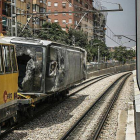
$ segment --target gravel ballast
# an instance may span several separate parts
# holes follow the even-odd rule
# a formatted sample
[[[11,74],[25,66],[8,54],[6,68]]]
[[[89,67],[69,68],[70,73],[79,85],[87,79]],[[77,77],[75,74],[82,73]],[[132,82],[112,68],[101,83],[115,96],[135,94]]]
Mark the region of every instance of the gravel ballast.
[[[131,75],[126,82],[124,87],[121,92],[118,98],[118,99],[115,104],[109,115],[108,119],[105,124],[101,133],[99,140],[116,140],[117,131],[119,123],[118,125],[118,116],[120,115],[118,115],[120,111],[123,111],[127,113],[127,112],[129,108],[129,104],[132,103],[133,103],[134,97],[134,87],[133,76]],[[125,129],[127,124],[122,124],[125,125]],[[124,137],[125,136],[125,132],[121,132],[124,133]],[[127,129],[123,130],[126,131],[126,130]]]
[[[100,95],[108,86],[120,76],[123,74],[121,73],[122,74],[117,74],[104,79],[81,91],[77,93],[76,94],[54,108],[52,110],[48,111],[39,117],[28,124],[24,125],[24,126],[19,128],[19,130],[16,130],[7,136],[4,140],[50,140],[56,140],[61,138],[62,136],[74,123]],[[132,75],[130,79],[129,77],[129,82],[127,82],[126,86],[128,86],[124,88],[124,94],[119,96],[120,99],[122,96],[122,102],[124,102],[124,104],[119,103],[113,107],[117,107],[119,109],[127,109],[127,102],[133,100],[133,95],[129,95],[131,94],[129,93],[133,91],[133,88]],[[113,135],[112,136],[108,136],[112,139],[107,139],[109,140],[113,140],[115,136],[115,131],[117,127],[117,111],[116,111],[115,115],[113,112],[113,118],[111,118],[114,126],[108,129],[112,129],[111,132],[107,132],[107,133]],[[104,137],[108,137],[104,134],[103,136],[102,134],[102,139],[104,139]],[[73,92],[72,90],[71,93]]]

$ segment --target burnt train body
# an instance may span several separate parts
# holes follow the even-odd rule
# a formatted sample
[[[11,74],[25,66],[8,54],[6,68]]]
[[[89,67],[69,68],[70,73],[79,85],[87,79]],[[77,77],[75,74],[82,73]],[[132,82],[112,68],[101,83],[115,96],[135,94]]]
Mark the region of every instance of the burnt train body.
[[[19,74],[18,83],[19,87],[19,91],[25,93],[43,93],[47,94],[48,93],[52,93],[64,91],[72,86],[77,83],[78,83],[83,80],[86,79],[86,51],[83,49],[77,47],[73,47],[49,41],[42,40],[38,40],[19,38],[7,38],[7,40],[11,43],[16,45],[17,61],[18,62]]]

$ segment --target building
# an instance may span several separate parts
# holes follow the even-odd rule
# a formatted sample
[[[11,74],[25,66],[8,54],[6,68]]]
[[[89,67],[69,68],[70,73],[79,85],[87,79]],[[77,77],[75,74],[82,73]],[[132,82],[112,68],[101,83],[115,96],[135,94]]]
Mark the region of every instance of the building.
[[[46,10],[47,6],[47,4],[46,0],[33,0],[33,8],[32,9],[33,13],[44,13],[48,10]],[[32,27],[34,30],[38,30],[41,26],[42,28],[42,25],[46,22],[47,18],[46,14],[44,14],[40,15],[39,16],[37,15],[33,16],[33,23]]]
[[[65,12],[78,11],[87,10],[87,9],[91,10],[93,9],[92,0],[69,0],[70,2],[69,4],[67,0],[60,1],[52,0],[48,0],[47,3],[47,12],[55,12],[55,14],[49,14],[48,17],[48,21],[53,22],[58,22],[62,28],[62,30],[67,31],[67,27],[70,28],[74,28],[78,25],[77,29],[82,29],[83,31],[87,33],[88,37],[89,38],[93,37],[93,18],[92,13],[86,14],[83,19],[80,23],[81,24],[78,24],[82,17],[83,17],[84,13],[67,13],[59,14],[56,12]]]
[[[93,15],[94,21],[94,31],[93,29],[94,35],[94,39],[97,39],[102,41],[105,42],[105,36],[106,30],[105,26],[106,28],[107,17],[108,13],[106,12],[98,12],[97,10],[106,10],[106,7],[102,6],[101,7],[101,2],[97,0],[94,0],[94,4],[93,7],[94,5],[94,10],[97,11],[97,13],[96,11]]]
[[[6,0],[0,0],[0,33],[6,34],[6,31],[9,30],[9,31],[11,30],[12,35],[16,35],[17,26],[19,26],[23,27],[28,21],[27,27],[29,28],[33,28],[34,30],[38,29],[45,23],[47,19],[46,15],[38,16],[27,15],[25,14],[32,13],[46,12],[47,5],[46,4],[46,0]],[[20,15],[15,15],[17,14],[22,14]]]
[[[32,6],[33,2],[30,0],[16,0],[16,13],[19,14],[23,14],[32,13]],[[21,27],[25,25],[27,22],[29,18],[29,16],[27,15],[17,15],[17,24],[21,26]],[[32,27],[32,19],[29,23],[29,26]]]
[[[94,13],[93,17],[94,15],[94,32],[93,30],[94,34],[94,39],[97,39],[105,42],[105,35],[106,27],[105,29],[107,19],[105,13],[95,12],[97,13]]]
[[[108,47],[109,52],[114,52],[115,51],[115,47]]]
[[[11,15],[11,1],[0,0],[0,33],[5,34],[7,29],[9,28],[7,27],[11,28],[11,17],[10,19]]]
[[[21,26],[25,25],[28,19],[28,16],[26,15],[15,15],[17,14],[21,14],[32,13],[32,1],[28,0],[1,0],[0,3],[0,18],[1,16],[0,21],[1,19],[0,28],[0,33],[5,34],[6,34],[6,31],[11,31],[12,35],[16,35],[17,26]],[[32,22],[30,22],[30,26],[32,26]]]

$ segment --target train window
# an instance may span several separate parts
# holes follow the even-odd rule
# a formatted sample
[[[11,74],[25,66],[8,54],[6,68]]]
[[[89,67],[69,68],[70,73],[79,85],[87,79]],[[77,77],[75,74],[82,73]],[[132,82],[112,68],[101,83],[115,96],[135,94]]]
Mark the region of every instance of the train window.
[[[3,47],[3,53],[4,57],[2,58],[4,58],[5,70],[6,73],[12,72],[11,63],[10,57],[10,53],[9,46],[4,46],[3,44],[2,49]]]
[[[3,73],[3,68],[2,55],[2,49],[0,44],[0,73]]]
[[[11,58],[12,62],[13,72],[16,72],[17,71],[17,67],[15,55],[15,51],[13,46],[10,47],[11,56],[12,60]]]

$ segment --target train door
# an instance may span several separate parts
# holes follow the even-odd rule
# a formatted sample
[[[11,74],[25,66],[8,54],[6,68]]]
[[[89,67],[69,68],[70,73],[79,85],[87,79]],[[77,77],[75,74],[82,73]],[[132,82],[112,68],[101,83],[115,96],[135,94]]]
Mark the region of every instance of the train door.
[[[137,50],[136,48],[137,52],[137,80],[139,88],[140,90],[140,1],[138,0],[137,1],[137,5],[136,3],[137,8],[136,21],[137,29],[136,33],[137,31],[136,35],[137,37],[136,36],[137,42],[136,41]]]

